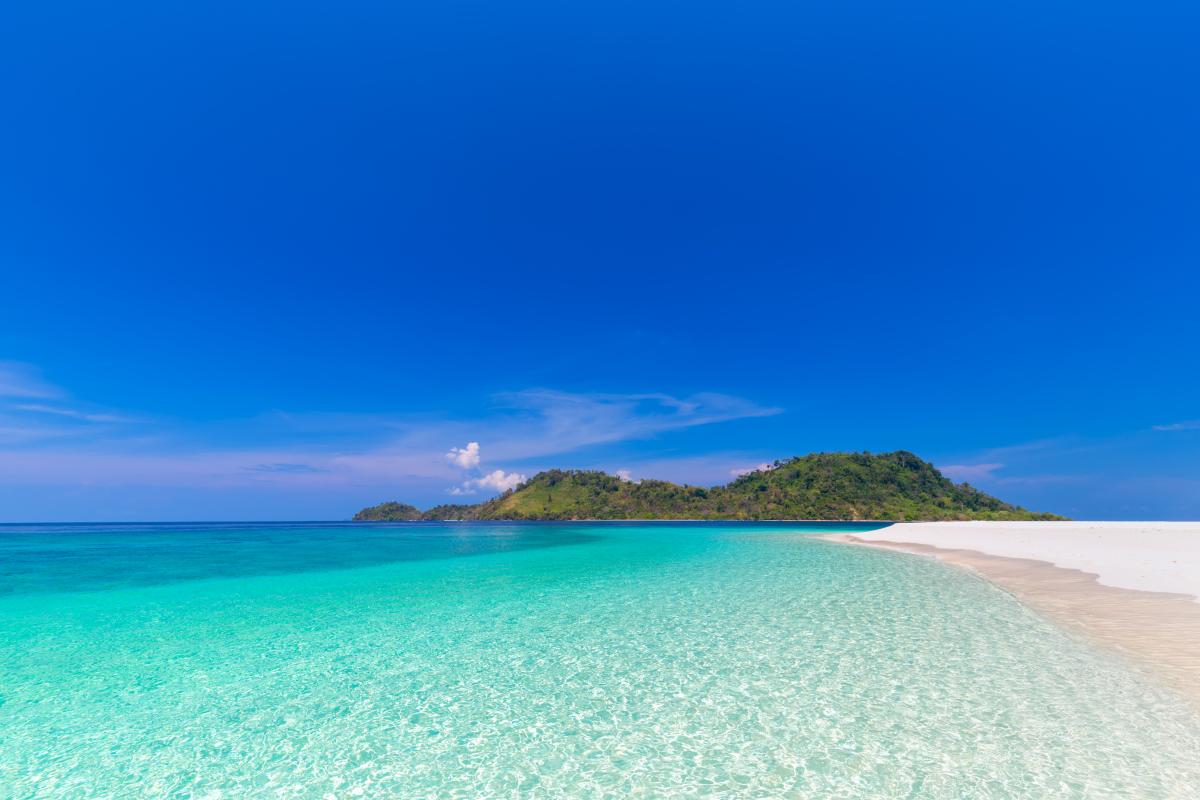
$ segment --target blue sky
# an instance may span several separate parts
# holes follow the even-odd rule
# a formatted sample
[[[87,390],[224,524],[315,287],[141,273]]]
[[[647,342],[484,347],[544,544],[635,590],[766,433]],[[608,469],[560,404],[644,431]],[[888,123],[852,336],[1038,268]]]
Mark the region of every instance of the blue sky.
[[[1198,10],[1187,3],[612,3],[28,4],[2,12],[0,82],[0,520],[345,518],[364,504],[394,497],[422,504],[477,498],[546,466],[592,467],[711,485],[760,462],[818,450],[909,449],[1009,500],[1082,518],[1200,518],[1200,173]]]

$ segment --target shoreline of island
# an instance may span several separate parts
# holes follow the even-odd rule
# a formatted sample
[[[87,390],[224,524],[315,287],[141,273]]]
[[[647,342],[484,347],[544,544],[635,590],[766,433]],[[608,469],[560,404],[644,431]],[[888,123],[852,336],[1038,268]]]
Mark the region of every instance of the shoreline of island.
[[[1045,618],[1114,653],[1175,689],[1200,709],[1200,523],[1010,522],[940,522],[932,523],[900,523],[876,531],[830,534],[820,538],[840,543],[891,550],[931,558],[969,570],[1008,593]]]

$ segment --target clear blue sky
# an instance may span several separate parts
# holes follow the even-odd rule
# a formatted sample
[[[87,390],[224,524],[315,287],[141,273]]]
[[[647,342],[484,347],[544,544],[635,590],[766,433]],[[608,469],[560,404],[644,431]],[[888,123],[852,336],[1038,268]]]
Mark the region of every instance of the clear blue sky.
[[[711,485],[762,461],[819,450],[909,449],[1009,500],[1082,518],[1200,518],[1200,49],[1200,7],[1193,3],[519,2],[83,4],[48,1],[6,8],[0,34],[0,520],[344,518],[369,501],[476,499],[544,466],[595,467]]]

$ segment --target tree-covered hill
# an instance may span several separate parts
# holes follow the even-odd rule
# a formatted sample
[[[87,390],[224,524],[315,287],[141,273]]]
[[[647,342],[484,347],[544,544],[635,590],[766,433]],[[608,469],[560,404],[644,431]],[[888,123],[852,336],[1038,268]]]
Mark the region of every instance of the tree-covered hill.
[[[442,505],[420,514],[413,506],[393,502],[367,508],[355,515],[354,520],[526,520],[649,519],[767,520],[778,519],[839,520],[1022,520],[1059,519],[1056,515],[1032,512],[1004,502],[965,484],[954,484],[929,463],[907,451],[887,453],[820,453],[795,458],[740,477],[728,485],[711,488],[686,486],[658,480],[626,481],[599,471],[551,470],[541,472],[521,485],[490,500],[474,505]]]
[[[412,521],[424,519],[424,515],[419,509],[412,505],[391,501],[361,510],[353,516],[353,521]]]

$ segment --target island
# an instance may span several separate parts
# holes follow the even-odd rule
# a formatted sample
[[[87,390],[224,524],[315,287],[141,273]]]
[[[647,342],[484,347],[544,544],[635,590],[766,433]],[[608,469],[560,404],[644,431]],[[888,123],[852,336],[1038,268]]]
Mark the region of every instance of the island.
[[[480,504],[441,504],[423,512],[411,505],[392,501],[366,508],[354,515],[354,521],[537,520],[817,520],[833,521],[1060,520],[1058,515],[1030,511],[991,496],[965,483],[954,483],[930,463],[907,451],[884,453],[816,453],[781,461],[741,476],[724,486],[708,487],[682,485],[660,480],[633,481],[599,471],[550,469],[539,473],[520,485]]]

